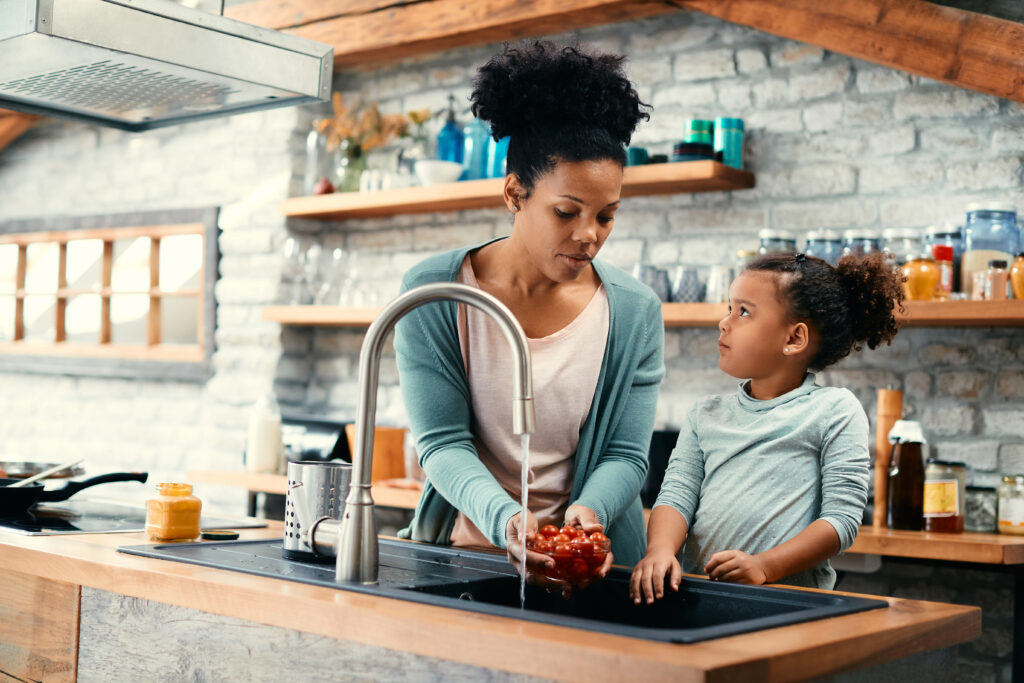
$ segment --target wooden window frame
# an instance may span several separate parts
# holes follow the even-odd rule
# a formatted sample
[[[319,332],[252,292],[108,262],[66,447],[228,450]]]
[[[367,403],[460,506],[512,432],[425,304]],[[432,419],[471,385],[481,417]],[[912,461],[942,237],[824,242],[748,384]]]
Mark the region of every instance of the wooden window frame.
[[[14,341],[0,342],[0,371],[58,374],[205,380],[210,376],[216,318],[214,290],[219,262],[217,208],[143,212],[113,215],[17,220],[0,224],[0,244],[19,244],[16,276]],[[54,341],[24,341],[24,310],[27,249],[30,244],[59,244]],[[193,234],[202,236],[203,258],[198,287],[165,293],[159,286],[159,245],[162,238]],[[122,291],[111,288],[114,240],[150,237],[149,288],[144,291]],[[145,344],[116,344],[112,342],[110,296],[121,294],[146,294],[149,299]],[[198,301],[197,339],[194,345],[162,344],[161,303],[167,297],[194,297]],[[99,287],[81,291],[69,289],[66,276],[68,241],[103,240],[103,252]],[[101,303],[100,330],[96,344],[66,342],[65,315],[68,299],[79,294],[99,294]]]

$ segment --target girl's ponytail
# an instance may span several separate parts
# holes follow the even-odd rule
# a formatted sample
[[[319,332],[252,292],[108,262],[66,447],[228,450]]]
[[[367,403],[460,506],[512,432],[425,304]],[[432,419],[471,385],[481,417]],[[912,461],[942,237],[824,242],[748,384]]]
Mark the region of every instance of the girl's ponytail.
[[[902,274],[888,263],[881,251],[863,257],[845,256],[839,260],[836,270],[842,285],[846,292],[851,322],[851,335],[854,341],[853,349],[859,351],[865,343],[871,350],[891,341],[900,327],[895,315],[896,309],[903,310],[904,291]]]

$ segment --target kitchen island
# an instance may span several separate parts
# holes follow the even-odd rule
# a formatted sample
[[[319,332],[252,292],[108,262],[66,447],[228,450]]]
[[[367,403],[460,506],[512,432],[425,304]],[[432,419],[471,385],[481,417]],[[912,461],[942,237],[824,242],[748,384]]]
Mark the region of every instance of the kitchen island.
[[[342,680],[361,677],[379,680],[518,680],[522,679],[692,681],[739,680],[774,681],[802,680],[873,665],[882,675],[887,662],[938,651],[979,636],[982,612],[974,607],[889,598],[887,608],[685,645],[660,643],[542,624],[118,553],[116,547],[146,543],[142,534],[98,534],[32,537],[4,534],[0,536],[0,610],[6,614],[0,636],[0,671],[25,679],[50,681],[223,679],[278,680],[282,675],[313,680]],[[241,539],[280,538],[281,526],[273,522],[269,528],[241,530]],[[948,667],[951,655],[934,661]]]

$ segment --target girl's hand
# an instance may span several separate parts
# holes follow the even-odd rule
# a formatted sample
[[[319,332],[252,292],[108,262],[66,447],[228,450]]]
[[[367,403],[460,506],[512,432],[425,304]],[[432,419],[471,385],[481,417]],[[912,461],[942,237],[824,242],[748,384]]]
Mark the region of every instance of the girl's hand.
[[[767,583],[767,571],[762,561],[757,557],[738,550],[728,550],[713,554],[706,565],[704,570],[712,580],[732,582],[744,584],[759,585]]]
[[[649,550],[646,556],[634,567],[630,582],[630,596],[635,604],[641,604],[642,599],[648,604],[653,604],[654,600],[664,597],[665,576],[669,575],[669,582],[673,591],[678,591],[682,574],[680,565],[674,554],[667,551]]]

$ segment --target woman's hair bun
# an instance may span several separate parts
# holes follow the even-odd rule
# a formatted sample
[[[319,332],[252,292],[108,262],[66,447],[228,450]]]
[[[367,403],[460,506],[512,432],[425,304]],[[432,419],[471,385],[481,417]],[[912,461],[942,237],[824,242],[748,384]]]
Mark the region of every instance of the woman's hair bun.
[[[578,46],[559,47],[547,41],[532,41],[506,47],[479,69],[473,84],[472,109],[475,116],[491,123],[493,136],[497,139],[538,128],[595,127],[604,129],[622,145],[627,145],[639,121],[650,118],[635,90],[623,71],[624,56],[590,53]]]

